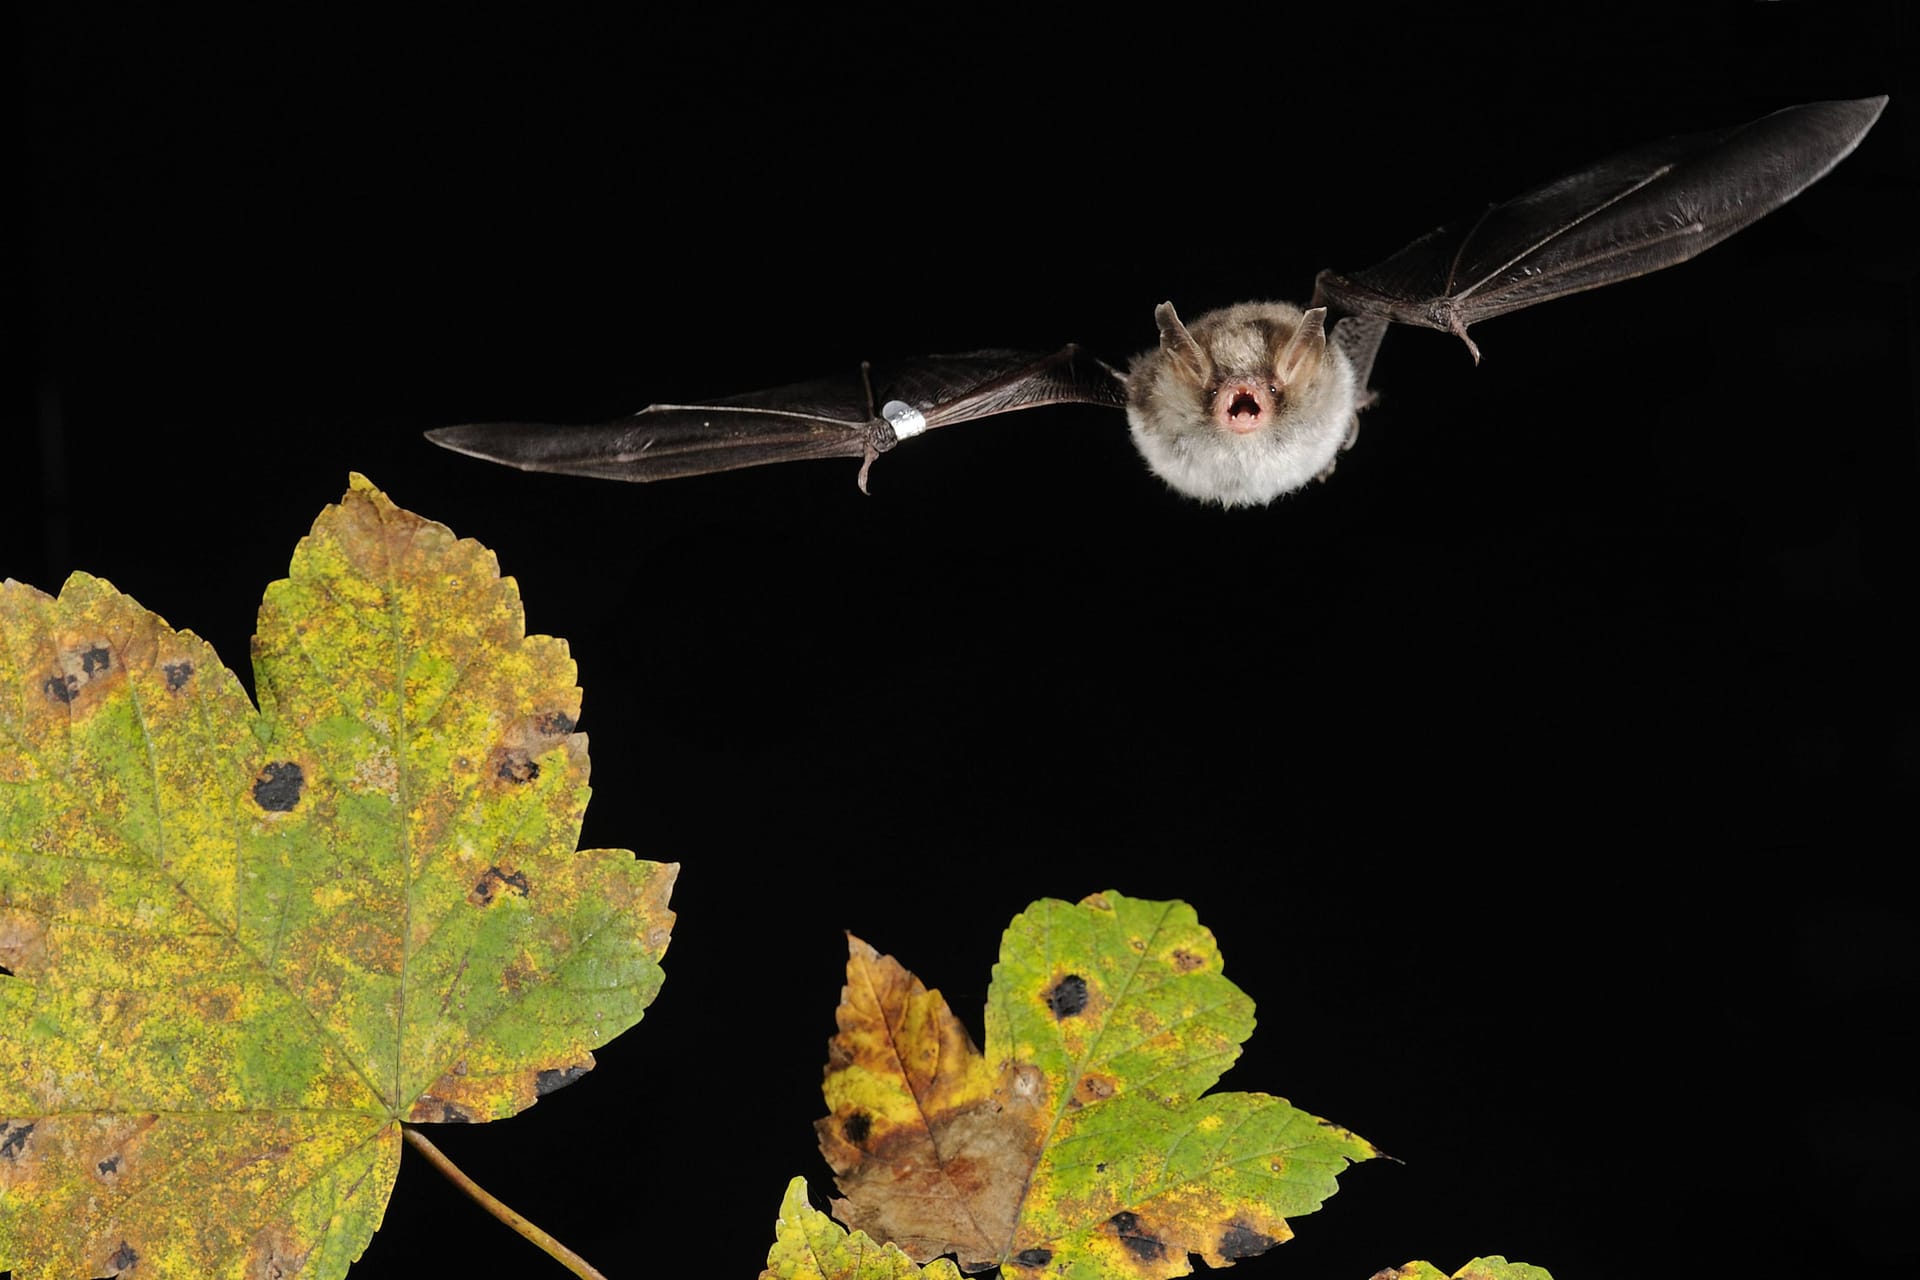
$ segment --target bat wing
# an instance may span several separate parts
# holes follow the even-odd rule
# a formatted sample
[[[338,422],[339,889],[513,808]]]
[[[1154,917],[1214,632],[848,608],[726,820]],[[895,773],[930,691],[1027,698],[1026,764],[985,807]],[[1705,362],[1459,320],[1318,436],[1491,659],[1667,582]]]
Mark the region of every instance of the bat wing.
[[[1052,353],[993,350],[923,357],[889,366],[864,366],[849,374],[688,405],[657,404],[616,422],[586,426],[492,423],[447,427],[426,432],[429,440],[454,451],[523,469],[643,482],[802,459],[840,457],[872,459],[907,438],[933,428],[1042,405],[1076,402],[1123,408],[1125,388],[1115,373],[1070,345]]]
[[[1349,315],[1336,326],[1335,339],[1353,360],[1363,387],[1387,321],[1453,332],[1479,357],[1466,329],[1470,324],[1562,296],[1626,279],[1685,261],[1783,204],[1829,171],[1859,143],[1887,103],[1883,97],[1792,106],[1735,129],[1669,138],[1621,153],[1487,209],[1478,219],[1437,228],[1384,261],[1349,277],[1325,270],[1316,281],[1316,304],[1324,301]]]

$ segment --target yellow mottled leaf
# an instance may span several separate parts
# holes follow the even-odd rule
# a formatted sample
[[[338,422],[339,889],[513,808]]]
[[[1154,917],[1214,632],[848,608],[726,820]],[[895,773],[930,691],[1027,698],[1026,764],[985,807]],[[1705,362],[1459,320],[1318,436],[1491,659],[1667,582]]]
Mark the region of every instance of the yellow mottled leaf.
[[[831,1113],[816,1124],[819,1142],[844,1198],[833,1205],[841,1220],[924,1261],[951,1252],[969,1272],[999,1265],[1005,1275],[1136,1279],[1186,1275],[1196,1252],[1217,1268],[1262,1252],[1292,1235],[1287,1219],[1317,1209],[1347,1165],[1378,1153],[1357,1136],[1262,1093],[1208,1094],[1253,1027],[1253,1002],[1222,975],[1219,948],[1185,903],[1141,901],[1106,892],[1076,904],[1043,899],[1014,920],[1004,937],[989,994],[986,1051],[980,1053],[945,1003],[892,959],[854,938],[823,1087]]]
[[[1398,1268],[1389,1268],[1376,1273],[1370,1280],[1552,1280],[1550,1273],[1544,1268],[1522,1263],[1512,1263],[1500,1255],[1473,1259],[1449,1278],[1441,1269],[1428,1262],[1412,1262]]]
[[[174,629],[102,580],[75,573],[56,599],[11,580],[0,586],[0,969],[0,1262],[20,1280],[115,1275],[340,1277],[378,1228],[399,1163],[400,1122],[504,1118],[591,1067],[592,1050],[637,1021],[659,986],[674,870],[618,850],[577,850],[589,768],[574,667],[563,641],[525,634],[518,590],[484,547],[399,508],[357,475],[342,501],[323,512],[262,604],[253,654],[260,710],[202,640]]]
[[[776,1226],[776,1242],[769,1251],[767,1265],[760,1280],[960,1280],[960,1274],[950,1261],[940,1260],[921,1268],[896,1246],[877,1244],[862,1232],[849,1233],[809,1204],[805,1180],[796,1176],[788,1186]]]

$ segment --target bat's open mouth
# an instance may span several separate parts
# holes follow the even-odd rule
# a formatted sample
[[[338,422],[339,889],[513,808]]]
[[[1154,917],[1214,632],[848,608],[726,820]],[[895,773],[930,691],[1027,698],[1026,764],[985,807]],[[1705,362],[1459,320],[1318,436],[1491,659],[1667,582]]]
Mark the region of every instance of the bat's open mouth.
[[[1214,417],[1224,428],[1240,434],[1249,434],[1261,428],[1273,407],[1273,389],[1261,383],[1241,380],[1223,384],[1216,393],[1214,399]]]

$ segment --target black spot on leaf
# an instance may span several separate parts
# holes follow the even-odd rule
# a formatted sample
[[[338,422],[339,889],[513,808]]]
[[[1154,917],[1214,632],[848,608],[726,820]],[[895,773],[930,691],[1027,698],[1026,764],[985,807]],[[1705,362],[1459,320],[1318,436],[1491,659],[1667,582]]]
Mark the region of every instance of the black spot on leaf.
[[[497,866],[490,866],[477,882],[468,896],[469,903],[479,906],[489,906],[503,886],[524,897],[530,892],[530,882],[523,871],[504,872]]]
[[[90,677],[97,673],[108,670],[111,665],[111,655],[109,650],[103,646],[95,644],[80,653],[83,672]]]
[[[44,694],[49,698],[63,704],[71,704],[80,687],[78,678],[70,675],[55,675],[47,679],[42,686]]]
[[[135,1266],[139,1260],[139,1254],[123,1239],[115,1251],[107,1260],[106,1265],[114,1273],[124,1272]]]
[[[24,1150],[28,1139],[36,1127],[34,1123],[18,1124],[0,1120],[0,1159],[9,1160],[16,1159]]]
[[[473,1122],[471,1115],[462,1108],[450,1102],[441,1102],[440,1123],[459,1123],[464,1124]]]
[[[121,1165],[121,1158],[116,1153],[97,1163],[96,1168],[101,1175],[110,1175],[118,1172]]]
[[[856,1146],[863,1146],[871,1132],[871,1119],[865,1112],[856,1112],[844,1121],[842,1128],[843,1135],[848,1142]]]
[[[576,1081],[586,1074],[587,1068],[576,1066],[572,1066],[560,1069],[547,1069],[537,1073],[535,1084],[536,1096],[546,1096]]]
[[[264,810],[276,812],[289,812],[298,805],[304,786],[304,772],[298,763],[288,761],[267,763],[257,777],[253,789],[253,796],[257,804]]]
[[[1162,1259],[1166,1252],[1165,1244],[1143,1229],[1137,1216],[1131,1212],[1123,1211],[1112,1216],[1109,1221],[1122,1245],[1140,1261],[1156,1261]]]
[[[1240,1223],[1231,1223],[1219,1241],[1218,1252],[1224,1259],[1237,1259],[1255,1256],[1274,1247],[1279,1241]]]
[[[178,692],[188,683],[194,673],[194,667],[190,661],[184,660],[167,664],[162,667],[167,691]]]
[[[540,716],[537,722],[537,729],[544,737],[560,737],[571,733],[577,722],[565,712],[553,711]]]
[[[540,774],[539,764],[521,752],[514,751],[504,754],[496,770],[496,776],[502,780],[517,784],[524,784],[535,780]]]
[[[1014,1255],[1011,1260],[1014,1264],[1026,1267],[1041,1267],[1046,1265],[1051,1261],[1052,1255],[1050,1251],[1044,1248],[1031,1248]]]
[[[1080,1014],[1088,1004],[1088,987],[1084,978],[1078,975],[1066,975],[1044,997],[1056,1020]]]

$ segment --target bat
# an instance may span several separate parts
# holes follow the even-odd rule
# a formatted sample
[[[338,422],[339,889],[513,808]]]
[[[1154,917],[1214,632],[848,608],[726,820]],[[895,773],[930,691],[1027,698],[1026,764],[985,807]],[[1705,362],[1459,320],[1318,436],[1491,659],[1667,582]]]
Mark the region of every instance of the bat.
[[[1682,262],[1786,203],[1833,168],[1858,145],[1888,102],[1883,96],[1791,106],[1737,128],[1672,137],[1619,153],[1422,236],[1377,265],[1351,275],[1322,270],[1308,308],[1281,302],[1241,302],[1184,323],[1170,301],[1155,309],[1160,341],[1121,372],[1069,345],[1050,353],[994,349],[924,358],[698,404],[657,404],[613,423],[574,427],[513,423],[474,424],[429,430],[427,438],[453,451],[525,469],[642,482],[808,458],[859,457],[861,489],[877,456],[934,428],[1044,405],[1078,403],[1124,409],[1133,441],[1151,470],[1180,494],[1230,507],[1263,504],[1332,473],[1339,454],[1355,442],[1377,352],[1389,324],[1421,326],[1456,335],[1479,361],[1470,325],[1568,294],[1604,286]]]

